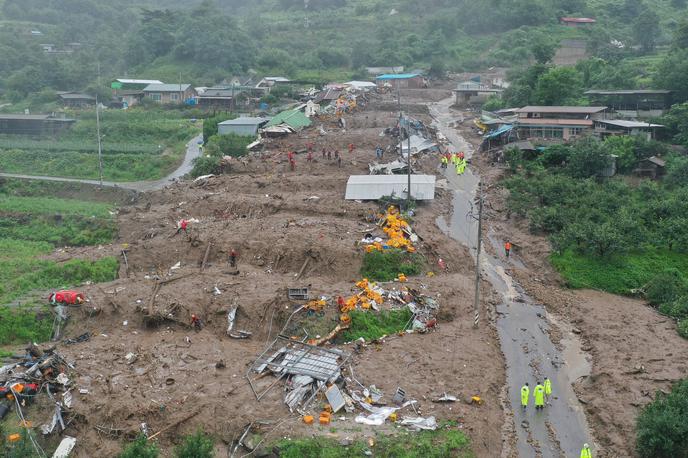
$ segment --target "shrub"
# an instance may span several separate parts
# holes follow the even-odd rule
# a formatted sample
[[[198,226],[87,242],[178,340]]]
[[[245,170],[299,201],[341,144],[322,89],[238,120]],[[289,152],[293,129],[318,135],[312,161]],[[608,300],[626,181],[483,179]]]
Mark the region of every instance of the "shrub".
[[[687,319],[680,321],[678,324],[678,332],[681,337],[688,339],[688,319]]]
[[[410,253],[397,249],[390,249],[382,252],[376,251],[365,254],[361,270],[361,274],[366,278],[377,281],[392,281],[401,273],[407,276],[417,275],[421,273],[422,265],[422,259],[419,254]]]
[[[647,300],[653,305],[668,304],[673,302],[679,298],[682,294],[686,292],[686,283],[681,274],[677,269],[669,269],[656,275],[649,283],[646,289],[645,295]]]
[[[683,380],[673,386],[671,393],[665,394],[658,392],[655,400],[643,409],[637,420],[637,438],[636,447],[639,456],[651,458],[688,458],[688,380]]]
[[[211,458],[214,456],[213,451],[214,446],[212,438],[199,429],[196,433],[186,436],[183,443],[175,449],[174,456],[178,458]]]
[[[367,341],[375,340],[386,335],[391,335],[404,330],[413,315],[408,308],[397,310],[383,311],[379,313],[368,311],[354,311],[350,314],[351,318],[351,326],[342,334],[342,338],[346,341],[352,341],[362,337]]]
[[[148,442],[147,438],[143,435],[139,435],[136,440],[127,446],[118,456],[118,458],[157,458],[159,454],[159,449],[155,443]]]

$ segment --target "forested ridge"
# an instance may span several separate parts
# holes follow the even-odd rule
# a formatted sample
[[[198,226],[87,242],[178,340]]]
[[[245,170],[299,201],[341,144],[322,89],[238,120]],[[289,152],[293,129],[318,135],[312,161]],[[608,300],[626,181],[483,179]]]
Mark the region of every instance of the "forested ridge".
[[[403,65],[410,69],[425,68],[439,74],[446,70],[459,71],[476,70],[491,66],[514,67],[535,62],[565,38],[585,38],[592,54],[608,64],[631,58],[638,60],[631,75],[648,78],[647,72],[655,72],[662,59],[646,59],[659,51],[662,58],[667,54],[674,33],[680,29],[686,6],[684,0],[665,0],[654,2],[638,0],[597,1],[531,0],[489,0],[478,2],[468,0],[392,1],[368,0],[270,0],[244,1],[114,0],[5,0],[0,3],[0,86],[5,98],[17,99],[42,90],[81,90],[97,84],[99,66],[102,79],[125,75],[176,81],[181,73],[183,79],[200,85],[218,82],[230,75],[246,73],[249,69],[307,79],[360,76],[363,66]],[[560,16],[591,16],[599,22],[587,31],[558,26]],[[48,43],[61,50],[73,43],[81,44],[68,54],[46,55],[40,45]],[[685,61],[682,55],[673,55],[671,63]]]

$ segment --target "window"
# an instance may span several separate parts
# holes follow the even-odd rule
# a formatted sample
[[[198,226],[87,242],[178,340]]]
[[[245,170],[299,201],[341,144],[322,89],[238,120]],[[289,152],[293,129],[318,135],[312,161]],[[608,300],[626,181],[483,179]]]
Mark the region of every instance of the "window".
[[[159,93],[152,93],[151,92],[150,97],[153,101],[160,102],[161,100],[161,94]]]
[[[179,99],[179,94],[177,93],[171,93],[170,96],[170,100],[174,101],[178,101]]]

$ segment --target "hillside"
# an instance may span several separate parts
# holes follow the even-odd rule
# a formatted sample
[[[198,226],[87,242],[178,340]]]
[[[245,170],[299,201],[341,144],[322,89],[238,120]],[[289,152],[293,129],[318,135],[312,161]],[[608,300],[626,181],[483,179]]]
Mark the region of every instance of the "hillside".
[[[519,0],[511,2],[488,0],[484,2],[435,0],[420,3],[407,0],[259,0],[251,2],[230,1],[130,0],[83,0],[66,5],[56,0],[3,0],[0,4],[0,51],[5,58],[0,63],[0,87],[6,100],[14,101],[47,88],[54,90],[84,90],[98,80],[98,63],[103,79],[124,75],[176,80],[181,72],[183,78],[199,85],[217,83],[228,76],[254,69],[260,72],[284,74],[296,78],[316,80],[360,76],[363,66],[403,65],[410,69],[423,68],[439,73],[445,70],[469,71],[492,66],[509,67],[532,62],[534,43],[554,46],[563,38],[585,38],[594,54],[607,59],[651,55],[668,44],[686,5],[680,0],[664,0],[651,3],[638,0],[608,1]],[[598,22],[591,30],[572,29],[556,23],[561,15],[584,15],[597,18]],[[624,43],[624,50],[610,49],[611,39]],[[57,52],[46,54],[40,45],[53,44]]]

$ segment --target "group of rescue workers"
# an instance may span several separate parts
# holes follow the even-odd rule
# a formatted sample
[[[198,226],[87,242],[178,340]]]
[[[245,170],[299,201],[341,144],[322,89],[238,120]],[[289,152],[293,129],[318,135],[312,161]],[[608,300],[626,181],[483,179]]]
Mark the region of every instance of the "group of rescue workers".
[[[534,402],[536,411],[539,410],[544,410],[545,405],[549,405],[552,397],[552,386],[550,378],[545,377],[543,382],[538,381],[534,389],[533,394]],[[521,389],[521,405],[523,411],[527,410],[530,400],[530,388],[529,383],[526,383]],[[580,458],[593,458],[589,444],[585,443],[581,449]]]
[[[448,168],[450,162],[455,168],[457,175],[462,175],[465,171],[467,165],[467,161],[463,152],[457,153],[447,153],[442,155],[440,160],[442,168]]]

